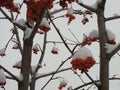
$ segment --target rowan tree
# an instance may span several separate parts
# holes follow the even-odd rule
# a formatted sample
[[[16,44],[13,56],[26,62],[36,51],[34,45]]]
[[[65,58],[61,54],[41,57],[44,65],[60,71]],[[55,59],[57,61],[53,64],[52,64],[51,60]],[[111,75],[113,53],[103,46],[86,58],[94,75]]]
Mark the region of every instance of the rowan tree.
[[[83,0],[19,0],[21,1],[15,0],[0,0],[0,11],[1,29],[5,29],[4,32],[9,34],[5,34],[1,40],[0,59],[1,57],[0,72],[0,84],[1,88],[5,90],[9,81],[14,83],[17,82],[17,85],[11,87],[17,87],[18,85],[18,90],[47,90],[46,87],[50,88],[50,85],[53,89],[64,90],[87,90],[91,89],[102,90],[109,90],[110,85],[109,84],[110,80],[119,80],[120,78],[116,75],[120,73],[119,72],[112,75],[112,78],[109,74],[110,69],[109,63],[114,59],[113,56],[119,56],[120,45],[117,41],[113,30],[107,28],[106,23],[115,19],[119,19],[120,15],[116,14],[113,16],[105,17],[106,3],[111,1],[105,0],[96,0],[93,5],[85,4]],[[82,30],[86,26],[88,30],[87,24],[91,23],[93,19],[97,26],[91,25],[93,28],[89,33]],[[7,62],[8,58],[10,63]],[[91,49],[93,46],[94,50]],[[79,26],[82,28],[77,28]]]

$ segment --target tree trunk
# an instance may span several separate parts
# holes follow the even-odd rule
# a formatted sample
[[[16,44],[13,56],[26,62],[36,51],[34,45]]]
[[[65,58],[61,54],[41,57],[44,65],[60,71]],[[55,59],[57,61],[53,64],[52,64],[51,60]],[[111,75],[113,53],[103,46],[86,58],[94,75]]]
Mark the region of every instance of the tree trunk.
[[[28,90],[29,82],[29,77],[31,65],[31,58],[32,46],[33,42],[31,40],[27,39],[28,40],[24,40],[23,52],[22,61],[21,70],[21,74],[23,75],[23,79],[20,83],[19,81],[18,87],[18,90]]]
[[[107,41],[107,36],[105,24],[104,13],[101,9],[97,15],[98,25],[99,33],[100,47],[100,84],[101,82],[100,89],[98,90],[109,90],[109,61],[106,54],[105,44]]]
[[[30,85],[30,90],[35,90],[35,84],[36,82],[35,77],[33,77]]]

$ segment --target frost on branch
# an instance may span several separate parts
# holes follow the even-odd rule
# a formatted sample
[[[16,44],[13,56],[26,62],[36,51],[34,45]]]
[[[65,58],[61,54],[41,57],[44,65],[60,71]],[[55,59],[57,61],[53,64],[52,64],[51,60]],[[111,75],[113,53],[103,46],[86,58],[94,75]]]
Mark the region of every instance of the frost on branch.
[[[73,55],[71,63],[72,65],[72,67],[75,71],[77,69],[81,70],[81,73],[86,72],[88,72],[88,68],[89,70],[95,63],[95,61],[91,52],[88,48],[84,47],[81,48]]]
[[[110,53],[116,48],[120,45],[120,43],[113,45],[107,43],[105,44],[106,52],[109,53]]]
[[[4,86],[6,83],[6,77],[3,70],[1,68],[0,71],[0,86],[3,87],[4,87]]]

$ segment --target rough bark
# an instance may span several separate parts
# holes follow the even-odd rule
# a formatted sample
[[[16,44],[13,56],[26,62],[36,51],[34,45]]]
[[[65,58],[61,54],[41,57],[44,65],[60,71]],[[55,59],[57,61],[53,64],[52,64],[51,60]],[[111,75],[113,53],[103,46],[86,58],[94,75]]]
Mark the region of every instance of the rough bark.
[[[35,90],[35,86],[36,82],[35,77],[33,77],[30,85],[30,90]]]
[[[20,83],[19,81],[18,87],[18,90],[28,90],[29,82],[30,66],[31,66],[31,58],[32,44],[33,42],[32,41],[28,39],[29,40],[24,40],[23,52],[22,61],[21,74],[23,75],[23,79]]]
[[[105,46],[105,44],[107,41],[107,36],[105,23],[104,12],[104,5],[102,5],[106,3],[104,2],[105,3],[101,3],[98,7],[98,11],[97,16],[98,24],[99,34],[100,48],[100,85],[101,83],[99,90],[109,90],[109,61],[107,57]]]

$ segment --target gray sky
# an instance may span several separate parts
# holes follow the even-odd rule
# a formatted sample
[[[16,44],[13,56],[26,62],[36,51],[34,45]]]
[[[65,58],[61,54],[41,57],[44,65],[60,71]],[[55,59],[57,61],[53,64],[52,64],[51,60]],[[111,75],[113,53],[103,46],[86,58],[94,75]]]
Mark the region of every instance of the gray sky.
[[[79,16],[77,15],[75,20],[71,22],[71,23],[68,27],[67,24],[67,19],[63,18],[54,21],[64,36],[70,39],[75,40],[74,38],[68,30],[69,27],[71,30],[76,36],[81,43],[82,39],[82,35],[83,33],[88,34],[91,30],[96,29],[97,29],[96,16],[94,13],[92,20],[90,17],[90,21],[86,25],[82,25],[81,20],[82,16]],[[69,55],[67,49],[65,49],[64,45],[60,44],[57,44],[57,45],[59,49],[59,54],[57,55],[53,55],[50,53],[51,49],[53,46],[53,44],[48,44],[47,47],[47,49],[44,60],[44,63],[46,63],[46,67],[43,67],[40,71],[39,69],[39,73],[46,73],[51,71],[56,70],[56,69],[62,61],[63,60],[65,60]],[[15,62],[21,60],[21,57],[19,51],[12,50],[11,47],[15,44],[12,42],[11,41],[6,52],[6,56],[4,57],[0,57],[0,64],[1,64],[6,68],[16,75],[19,75],[19,70],[13,69],[12,66]],[[11,34],[10,30],[12,27],[11,23],[10,25],[9,22],[10,21],[3,20],[1,21],[0,22],[1,29],[0,32],[0,47],[3,48],[6,44],[7,40],[8,41],[12,34]],[[120,4],[119,6],[120,1],[118,0],[107,0],[105,12],[105,16],[107,17],[109,16],[113,16],[114,13],[118,13],[120,16]],[[77,87],[80,83],[81,84],[83,83],[78,80],[79,78],[73,74],[73,72],[69,71],[71,72],[66,72],[59,74],[55,75],[58,76],[62,75],[67,81],[68,79],[68,86],[73,85],[73,88]],[[120,76],[120,74],[119,67],[120,63],[119,56],[117,55],[115,55],[112,59],[110,63],[110,77],[115,74],[119,74],[118,76]],[[120,30],[119,31],[120,25],[120,19],[116,20],[114,20],[106,23],[107,28],[108,28],[113,31],[116,35],[117,44],[120,40],[120,34],[119,36]],[[89,47],[92,52],[94,56],[96,61],[99,61],[99,57],[98,59],[99,54],[98,45],[97,43],[94,43]],[[52,80],[44,90],[57,90],[57,88],[59,84],[59,80]],[[17,83],[11,80],[7,80],[7,82],[6,87],[5,85],[6,90],[12,90],[10,89],[17,90]],[[48,32],[48,39],[51,40],[59,41],[60,39],[58,35],[56,35],[56,33],[54,29],[52,29],[52,30]],[[96,65],[90,70],[89,74],[95,79],[98,79],[99,77],[98,69],[98,65]],[[49,78],[42,78],[42,79],[37,81],[36,86],[37,84],[36,90],[40,90],[40,87],[43,86],[48,79]],[[120,82],[120,81],[116,81],[118,82],[114,82],[110,83],[110,90],[116,90],[119,88]],[[33,53],[32,60],[32,64],[36,64],[39,58],[40,52],[39,55],[34,55]],[[38,35],[34,38],[36,39],[33,43],[38,42],[42,43],[43,35]],[[83,2],[91,4],[92,4],[97,0],[83,0]],[[24,7],[22,10],[24,10],[24,12],[19,17],[19,18],[23,18],[25,15],[24,16],[25,11],[25,6]],[[70,65],[68,61],[62,68],[69,67]],[[85,81],[89,81],[89,80],[83,73],[82,77],[83,77]],[[23,35],[22,31],[19,30],[20,35],[22,40]],[[72,6],[74,7],[72,8],[78,9],[78,6],[76,4]],[[66,90],[68,89],[64,89],[62,90]],[[81,8],[81,7],[79,8],[80,10]],[[0,90],[2,90],[1,87]],[[60,15],[59,13],[58,15]],[[92,88],[91,90],[93,90]],[[56,36],[53,36],[54,35]]]

